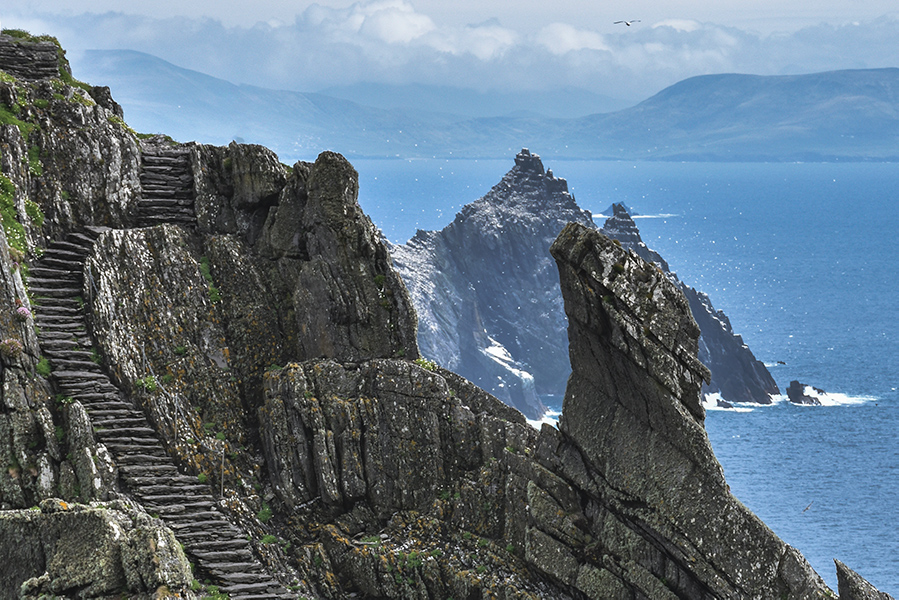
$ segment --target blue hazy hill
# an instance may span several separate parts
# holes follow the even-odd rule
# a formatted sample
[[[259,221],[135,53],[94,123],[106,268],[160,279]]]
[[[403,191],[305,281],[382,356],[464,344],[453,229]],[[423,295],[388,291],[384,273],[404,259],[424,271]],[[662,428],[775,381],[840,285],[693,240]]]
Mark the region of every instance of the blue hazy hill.
[[[690,78],[669,87],[637,105],[613,112],[602,112],[609,100],[596,96],[596,114],[567,118],[543,116],[563,113],[558,97],[548,92],[512,101],[510,94],[418,86],[359,86],[330,90],[334,95],[273,90],[236,84],[176,66],[146,53],[120,51],[88,51],[73,64],[78,78],[111,86],[114,97],[124,106],[129,123],[142,132],[165,132],[180,140],[224,144],[233,139],[268,145],[287,161],[314,158],[321,150],[334,149],[350,157],[414,157],[503,158],[523,147],[539,148],[545,158],[767,161],[899,160],[899,69],[850,70],[793,76],[712,75]],[[588,92],[558,91],[572,98],[571,113],[586,112],[592,100]],[[505,106],[505,116],[493,116]]]

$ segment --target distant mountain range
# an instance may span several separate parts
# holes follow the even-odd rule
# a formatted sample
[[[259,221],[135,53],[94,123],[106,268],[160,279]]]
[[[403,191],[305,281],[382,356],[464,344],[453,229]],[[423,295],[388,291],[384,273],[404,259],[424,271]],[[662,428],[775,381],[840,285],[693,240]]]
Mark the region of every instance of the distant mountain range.
[[[622,103],[575,89],[529,95],[499,94],[426,86],[356,86],[311,93],[280,91],[236,84],[178,67],[143,52],[121,51],[87,51],[74,65],[78,79],[109,84],[115,99],[124,106],[128,122],[143,132],[167,132],[180,140],[224,144],[234,139],[268,145],[286,161],[314,158],[321,150],[333,149],[349,157],[407,157],[503,158],[523,147],[539,148],[544,158],[716,161],[899,161],[899,69],[852,70],[793,76],[713,75],[690,78],[665,89],[637,105],[608,113]]]

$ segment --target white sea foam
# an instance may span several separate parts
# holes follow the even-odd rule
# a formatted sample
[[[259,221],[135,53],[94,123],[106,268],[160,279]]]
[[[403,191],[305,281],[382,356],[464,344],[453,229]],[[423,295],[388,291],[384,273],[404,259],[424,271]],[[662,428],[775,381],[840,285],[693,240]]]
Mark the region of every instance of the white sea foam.
[[[877,400],[877,398],[872,396],[852,396],[840,393],[826,392],[820,392],[811,386],[805,386],[803,393],[807,396],[817,399],[822,406],[835,406],[858,405]],[[813,405],[802,405],[805,406],[815,406]]]
[[[730,407],[719,405],[718,400],[724,400],[721,394],[716,392],[716,393],[707,394],[703,395],[702,402],[704,408],[708,411],[719,411],[742,412],[750,412],[754,409],[743,404],[733,404],[732,402]],[[761,405],[751,405],[754,406],[763,406]]]
[[[551,410],[547,410],[540,419],[535,420],[529,419],[527,421],[529,425],[539,430],[543,424],[548,424],[554,427],[558,427],[558,419],[561,414],[561,412]]]

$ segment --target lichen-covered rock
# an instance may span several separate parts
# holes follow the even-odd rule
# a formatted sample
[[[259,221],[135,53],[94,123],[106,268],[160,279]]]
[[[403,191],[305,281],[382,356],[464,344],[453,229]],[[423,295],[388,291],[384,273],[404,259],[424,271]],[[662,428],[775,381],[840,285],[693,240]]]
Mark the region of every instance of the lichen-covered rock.
[[[892,596],[886,593],[878,591],[875,587],[839,560],[835,560],[836,565],[840,600],[893,600]]]
[[[116,487],[118,474],[116,466],[110,454],[105,446],[96,442],[90,418],[81,403],[77,401],[64,406],[64,422],[66,426],[68,444],[70,451],[66,460],[71,464],[77,479],[81,500],[105,500]]]
[[[280,203],[269,211],[259,246],[259,253],[274,260],[271,281],[281,281],[282,297],[289,303],[298,332],[298,358],[324,357],[355,361],[369,358],[400,356],[418,358],[415,313],[404,285],[392,268],[390,256],[376,229],[357,203],[358,174],[341,155],[324,151],[313,165],[298,163],[281,194]]]
[[[704,413],[699,398],[700,386],[709,373],[696,358],[698,331],[684,297],[662,273],[597,232],[572,224],[564,229],[551,249],[558,263],[568,317],[572,370],[559,428],[577,449],[588,472],[595,471],[620,499],[632,498],[632,507],[622,504],[619,515],[642,523],[630,533],[646,540],[665,539],[668,545],[657,563],[646,563],[623,547],[612,552],[621,562],[635,561],[643,575],[627,569],[619,575],[628,586],[643,586],[647,577],[667,581],[673,592],[691,597],[823,597],[829,590],[797,553],[788,547],[730,494],[703,428]]]
[[[37,598],[49,595],[78,598],[106,598],[124,594],[131,598],[147,598],[164,588],[172,593],[189,594],[189,586],[192,578],[189,563],[171,531],[159,521],[122,502],[87,506],[67,503],[55,498],[42,501],[40,510],[0,511],[0,538],[6,543],[15,541],[18,550],[0,563],[0,589],[23,598]]]

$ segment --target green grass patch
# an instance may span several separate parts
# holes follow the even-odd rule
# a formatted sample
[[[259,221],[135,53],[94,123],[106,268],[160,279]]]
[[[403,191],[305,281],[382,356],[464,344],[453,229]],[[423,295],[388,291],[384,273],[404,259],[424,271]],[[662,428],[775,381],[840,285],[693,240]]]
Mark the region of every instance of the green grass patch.
[[[267,523],[271,519],[273,514],[271,508],[267,505],[263,503],[263,507],[257,514],[257,518],[263,523]]]
[[[48,360],[46,357],[42,357],[38,362],[36,366],[36,372],[43,377],[49,377],[51,372],[51,368]]]
[[[18,215],[16,210],[14,198],[15,188],[14,184],[5,176],[0,173],[0,217],[7,239],[9,245],[24,254],[26,250],[26,241],[24,228],[18,220]]]

